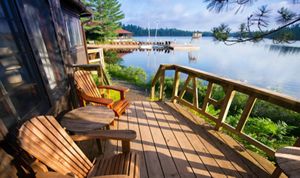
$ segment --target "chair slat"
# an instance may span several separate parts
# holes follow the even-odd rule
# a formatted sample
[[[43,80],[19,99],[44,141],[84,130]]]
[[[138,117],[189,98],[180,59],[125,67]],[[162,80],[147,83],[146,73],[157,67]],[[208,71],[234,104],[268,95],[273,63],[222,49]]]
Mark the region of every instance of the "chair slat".
[[[19,131],[19,136],[20,144],[22,148],[48,166],[52,169],[60,173],[65,174],[72,172],[78,177],[85,177],[88,173],[92,166],[92,164],[61,126],[57,122],[53,116],[38,116],[23,124],[23,125]]]
[[[64,139],[58,134],[54,135],[55,133],[49,131],[55,129],[52,125],[48,124],[47,121],[42,122],[46,125],[44,125],[36,118],[35,118],[30,121],[31,123],[26,126],[31,130],[42,140],[46,143],[47,143],[49,147],[53,150],[55,150],[57,154],[67,162],[75,169],[83,175],[85,175],[88,170],[87,168],[86,168],[76,160],[76,157],[70,152],[74,152],[71,146],[64,143],[59,142]]]
[[[48,118],[52,125],[54,125],[56,128],[69,144],[73,147],[76,152],[77,154],[78,152],[79,157],[81,157],[83,161],[89,170],[93,165],[91,162],[85,155],[82,151],[75,143],[72,139],[59,124],[55,119],[55,118],[47,116],[45,117],[49,117]]]
[[[60,133],[55,135],[64,146],[68,149],[69,149],[70,153],[76,158],[73,160],[77,162],[79,166],[83,166],[87,172],[92,166],[92,164],[84,154],[79,148],[65,131],[57,122],[54,117],[51,118],[48,118],[48,121],[50,122],[46,122],[42,123],[48,128],[52,128],[56,130],[49,129],[54,132],[54,135],[57,130]]]
[[[62,174],[67,174],[69,169],[64,164],[60,164],[57,160],[56,157],[42,150],[40,146],[36,146],[42,144],[31,139],[31,134],[30,136],[25,133],[21,131],[20,134],[19,138],[20,142],[22,148],[39,160],[43,161],[42,162],[58,172]]]
[[[96,85],[94,81],[93,80],[91,72],[87,71],[79,70],[75,72],[74,77],[77,87],[78,87],[84,91],[87,95],[94,97],[101,97],[101,94],[99,90],[98,90]]]
[[[29,148],[33,147],[36,149],[42,149],[43,153],[42,154],[48,158],[49,159],[53,159],[56,163],[57,164],[58,162],[58,166],[63,165],[68,170],[65,172],[72,172],[80,177],[84,177],[84,172],[80,170],[73,166],[75,165],[70,164],[70,160],[66,159],[66,157],[62,155],[59,147],[53,147],[53,144],[48,142],[50,140],[46,140],[45,136],[41,136],[38,130],[38,129],[27,128],[27,129],[23,131],[24,136],[27,136],[23,139],[27,139],[27,143]],[[40,151],[36,152],[30,152],[27,150],[30,154],[34,155],[38,153],[40,154],[42,153]],[[36,143],[31,146],[30,142]],[[50,164],[49,167],[51,167]],[[27,126],[29,125],[28,123]]]

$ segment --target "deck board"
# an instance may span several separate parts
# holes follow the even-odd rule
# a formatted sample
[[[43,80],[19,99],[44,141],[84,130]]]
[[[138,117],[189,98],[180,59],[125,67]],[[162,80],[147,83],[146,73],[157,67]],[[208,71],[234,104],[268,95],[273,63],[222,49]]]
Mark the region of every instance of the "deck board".
[[[224,134],[211,129],[205,125],[200,126],[189,119],[198,119],[186,113],[187,117],[183,114],[182,108],[165,104],[160,102],[134,101],[125,114],[116,121],[115,126],[111,129],[131,129],[137,131],[137,138],[131,143],[131,149],[140,153],[141,163],[140,167],[141,177],[263,177],[268,177],[273,168],[271,163],[263,158],[254,157],[251,153],[246,150],[237,142],[230,137]],[[105,145],[105,155],[112,151],[115,153],[121,151],[121,143],[111,142]],[[261,164],[267,164],[268,169]]]

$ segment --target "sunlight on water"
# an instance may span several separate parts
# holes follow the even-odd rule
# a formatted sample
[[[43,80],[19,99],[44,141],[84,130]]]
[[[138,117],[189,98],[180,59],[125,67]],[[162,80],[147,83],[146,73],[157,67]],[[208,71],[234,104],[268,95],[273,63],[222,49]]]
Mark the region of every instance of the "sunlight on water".
[[[255,44],[251,43],[239,44],[228,46],[221,43],[215,42],[210,38],[203,38],[192,43],[200,45],[200,49],[196,51],[172,51],[169,53],[150,51],[152,52],[144,52],[136,51],[123,56],[123,60],[121,64],[127,66],[137,66],[143,68],[147,73],[149,79],[150,76],[155,74],[160,64],[175,64],[192,67],[198,69],[218,75],[237,80],[253,85],[269,89],[275,90],[280,92],[300,99],[300,46],[300,42],[286,45],[275,45],[269,40]],[[191,38],[185,37],[159,37],[158,41],[176,40],[176,43],[186,43],[190,42]],[[139,37],[135,40],[144,41],[148,39],[144,37]]]

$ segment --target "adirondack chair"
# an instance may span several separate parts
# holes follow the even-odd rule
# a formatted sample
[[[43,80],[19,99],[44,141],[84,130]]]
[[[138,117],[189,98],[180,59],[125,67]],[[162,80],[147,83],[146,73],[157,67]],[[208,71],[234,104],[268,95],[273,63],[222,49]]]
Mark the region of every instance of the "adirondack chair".
[[[139,159],[138,154],[134,152],[130,152],[130,140],[135,139],[136,135],[135,131],[127,130],[106,130],[96,131],[82,135],[77,135],[69,136],[63,128],[59,124],[53,116],[37,116],[25,122],[19,130],[18,140],[21,147],[39,161],[56,172],[44,172],[40,171],[35,175],[38,177],[58,177],[65,178],[74,176],[79,178],[99,176],[104,178],[115,177],[139,177]],[[87,158],[74,141],[80,141],[87,140],[90,139],[113,139],[122,140],[122,151],[123,153],[115,155],[109,158],[104,158],[104,155],[97,158],[92,162]]]
[[[125,99],[125,93],[129,91],[129,89],[128,88],[113,86],[96,86],[96,85],[93,79],[90,71],[81,70],[77,70],[74,74],[74,78],[77,91],[79,97],[82,101],[90,103],[98,104],[106,106],[114,110],[116,116],[119,117],[124,113],[129,104],[128,100]],[[109,95],[109,90],[114,90],[120,92],[120,100],[115,102],[114,103],[112,99],[104,98],[104,94],[99,91],[104,89],[105,89],[107,90]]]

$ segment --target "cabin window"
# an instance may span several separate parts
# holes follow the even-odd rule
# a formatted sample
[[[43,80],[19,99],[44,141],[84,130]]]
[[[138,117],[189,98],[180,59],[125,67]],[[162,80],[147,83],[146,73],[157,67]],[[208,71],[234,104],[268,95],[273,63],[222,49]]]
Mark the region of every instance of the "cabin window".
[[[75,16],[65,12],[64,15],[66,25],[68,40],[70,48],[75,48],[73,47],[81,46],[83,45],[81,29],[81,23],[78,17]]]
[[[1,1],[0,4],[0,117],[8,128],[16,123],[18,118],[20,120],[33,113],[38,113],[45,112],[49,105],[47,98],[44,95],[45,91],[35,63],[31,62],[33,57],[27,41],[24,35],[19,19],[16,15],[13,6],[10,1]]]
[[[26,28],[28,32],[28,37],[31,43],[32,48],[36,57],[37,61],[40,65],[43,74],[47,80],[48,86],[52,92],[51,95],[55,95],[54,93],[58,91],[63,86],[61,85],[65,86],[66,78],[63,61],[60,49],[57,40],[55,31],[49,6],[46,0],[33,1],[29,0],[23,0],[22,6],[21,4],[20,7],[25,15],[23,20]],[[55,100],[60,96],[55,96]]]

